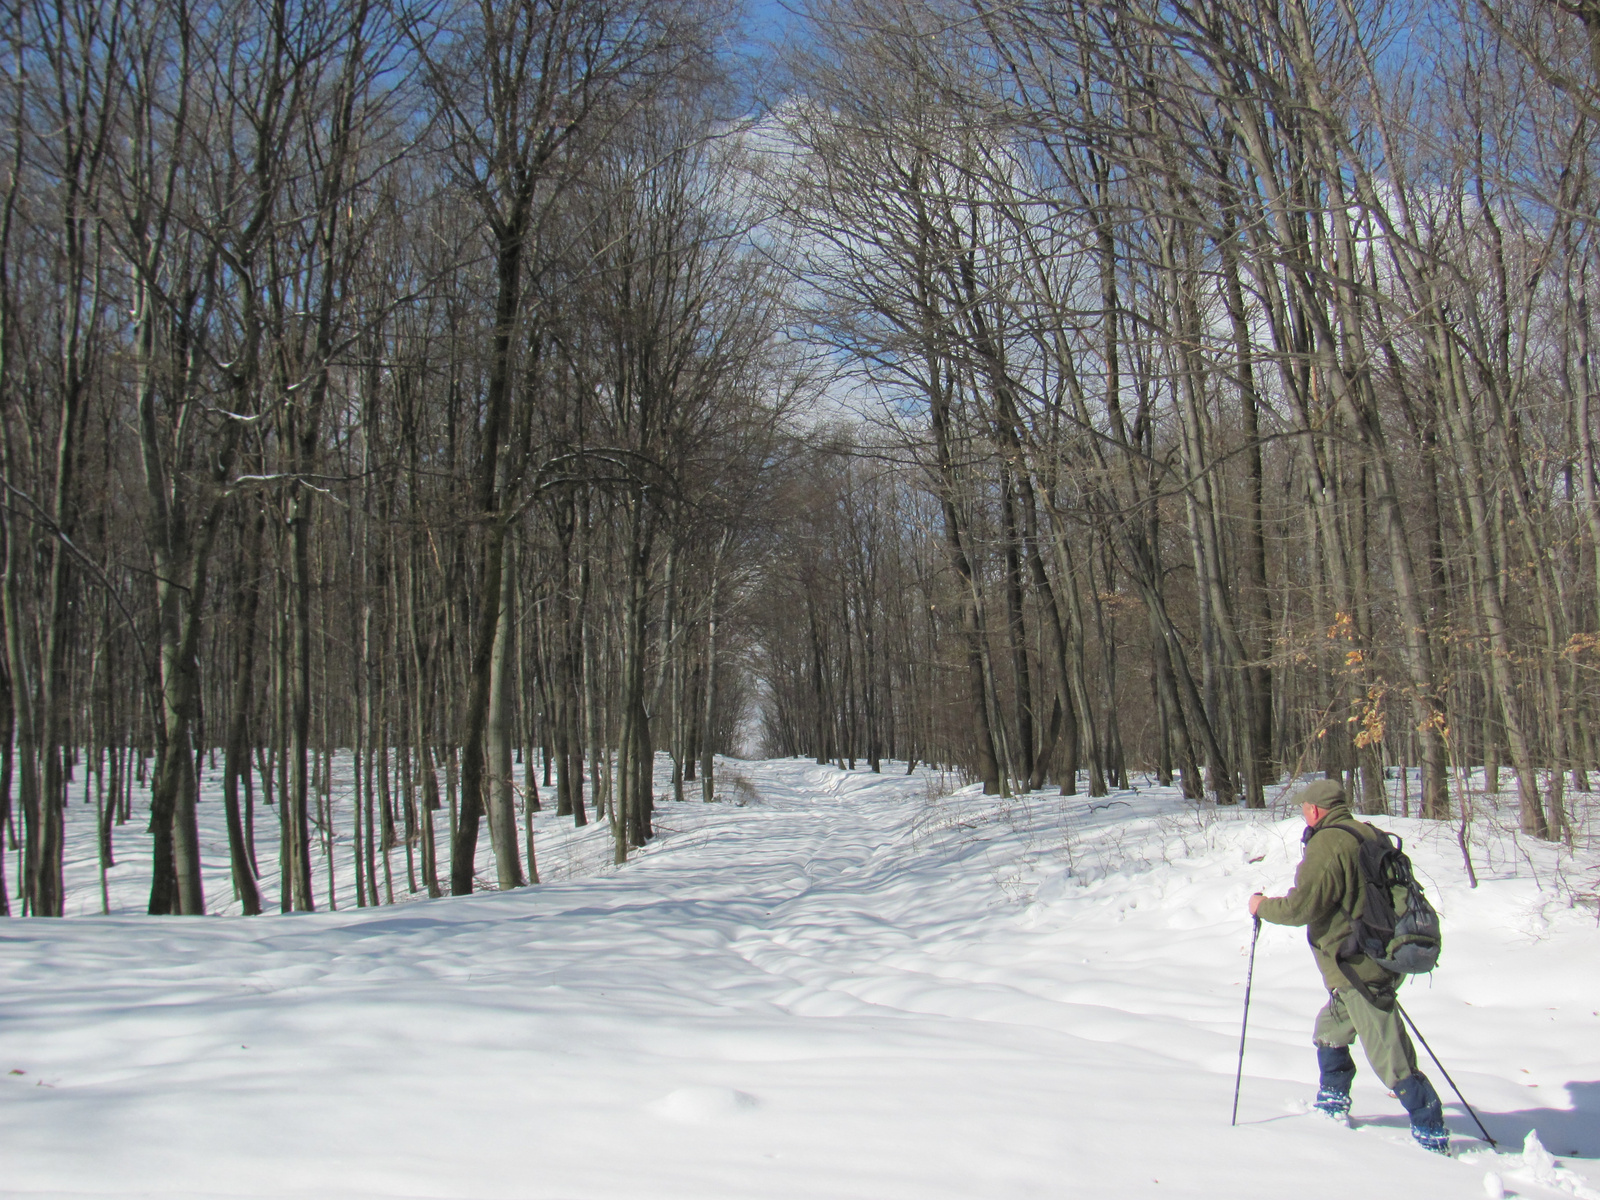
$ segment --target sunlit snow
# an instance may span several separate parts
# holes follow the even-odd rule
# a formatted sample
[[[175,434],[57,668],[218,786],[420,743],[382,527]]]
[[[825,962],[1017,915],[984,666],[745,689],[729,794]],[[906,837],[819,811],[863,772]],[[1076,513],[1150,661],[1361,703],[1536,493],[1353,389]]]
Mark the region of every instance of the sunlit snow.
[[[604,823],[579,831],[547,811],[536,818],[541,887],[357,910],[345,811],[337,913],[177,919],[139,916],[147,880],[138,822],[121,827],[106,916],[93,854],[93,808],[73,800],[70,920],[0,923],[0,1197],[363,1197],[894,1200],[1180,1196],[1226,1198],[1600,1196],[1600,933],[1591,907],[1596,859],[1519,839],[1484,818],[1471,831],[1479,888],[1468,888],[1454,827],[1388,817],[1380,823],[1402,835],[1447,924],[1441,970],[1404,988],[1402,1000],[1503,1149],[1491,1153],[1431,1063],[1457,1144],[1451,1161],[1412,1146],[1401,1109],[1359,1060],[1352,1131],[1307,1112],[1316,1077],[1309,1025],[1323,994],[1300,930],[1265,927],[1258,948],[1238,1127],[1229,1126],[1251,926],[1243,905],[1252,890],[1283,891],[1299,856],[1299,816],[1192,807],[1169,789],[1142,787],[1110,797],[984,797],[928,771],[872,773],[786,760],[733,764],[754,786],[750,804],[660,803],[660,838],[621,869],[609,868]],[[231,901],[214,778],[201,804],[212,907]],[[256,810],[263,867],[275,848],[273,809]]]

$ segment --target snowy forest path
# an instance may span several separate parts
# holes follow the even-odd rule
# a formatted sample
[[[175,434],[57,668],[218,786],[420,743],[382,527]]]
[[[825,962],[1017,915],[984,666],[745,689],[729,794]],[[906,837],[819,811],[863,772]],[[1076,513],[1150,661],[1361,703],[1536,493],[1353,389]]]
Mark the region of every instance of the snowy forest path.
[[[1264,933],[1240,1129],[1226,1128],[1248,924],[1239,914],[1249,889],[1289,875],[1299,851],[1293,823],[1245,813],[1206,816],[1158,787],[1093,805],[1081,797],[949,795],[936,774],[850,772],[797,759],[744,764],[750,804],[661,804],[658,838],[620,870],[518,890],[374,909],[242,919],[112,917],[10,922],[0,929],[0,1197],[368,1197],[936,1200],[948,1197],[1326,1196],[1353,1147],[1416,1198],[1462,1196],[1475,1168],[1416,1153],[1395,1104],[1364,1074],[1358,1082],[1359,1136],[1303,1117],[1311,1059],[1305,1029],[1319,994],[1297,930]],[[1457,1076],[1507,1137],[1537,1125],[1582,1151],[1592,1068],[1571,1060],[1595,980],[1545,945],[1499,938],[1510,972],[1553,1007],[1549,1030],[1528,1028],[1521,997],[1499,1009],[1462,1007],[1458,991],[1483,1001],[1485,971],[1459,970],[1415,1007],[1442,1050],[1476,1046],[1458,1011],[1503,1040],[1461,1063]],[[1462,929],[1470,903],[1495,904],[1477,924],[1489,930],[1529,894],[1488,885],[1471,902],[1440,885]],[[1493,1090],[1508,1045],[1534,1074]],[[1449,846],[1407,841],[1441,879]]]

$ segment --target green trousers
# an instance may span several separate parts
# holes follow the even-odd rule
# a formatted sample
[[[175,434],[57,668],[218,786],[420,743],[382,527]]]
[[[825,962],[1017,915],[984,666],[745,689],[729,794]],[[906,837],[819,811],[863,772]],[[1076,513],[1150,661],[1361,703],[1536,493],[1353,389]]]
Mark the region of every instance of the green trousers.
[[[1394,984],[1368,986],[1378,1004],[1373,1004],[1354,987],[1346,987],[1330,992],[1330,999],[1316,1017],[1313,1040],[1318,1047],[1347,1047],[1358,1038],[1371,1068],[1391,1090],[1402,1080],[1416,1072],[1415,1051],[1397,1007]]]

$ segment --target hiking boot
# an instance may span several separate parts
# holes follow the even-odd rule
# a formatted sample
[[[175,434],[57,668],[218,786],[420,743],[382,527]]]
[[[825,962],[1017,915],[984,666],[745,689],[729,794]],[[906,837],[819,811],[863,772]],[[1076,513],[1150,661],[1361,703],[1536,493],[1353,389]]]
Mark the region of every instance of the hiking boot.
[[[1427,1150],[1449,1158],[1449,1130],[1442,1126],[1430,1129],[1413,1122],[1411,1129],[1412,1135],[1417,1144]]]
[[[1415,1141],[1426,1150],[1448,1156],[1449,1150],[1449,1131],[1444,1122],[1440,1099],[1428,1079],[1420,1073],[1415,1073],[1397,1082],[1395,1092],[1410,1114],[1412,1135]]]
[[[1320,1089],[1312,1106],[1314,1110],[1333,1120],[1343,1123],[1347,1123],[1351,1106],[1350,1093],[1324,1087]]]
[[[1320,1076],[1318,1095],[1312,1107],[1334,1121],[1347,1122],[1351,1105],[1350,1092],[1356,1069],[1348,1047],[1319,1045],[1317,1051]]]

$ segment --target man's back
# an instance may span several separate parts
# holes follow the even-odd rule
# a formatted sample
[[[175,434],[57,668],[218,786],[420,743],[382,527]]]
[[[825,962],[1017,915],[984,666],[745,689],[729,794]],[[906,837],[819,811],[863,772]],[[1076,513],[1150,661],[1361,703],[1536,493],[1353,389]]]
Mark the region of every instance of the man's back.
[[[1368,825],[1358,822],[1347,805],[1340,799],[1320,822],[1305,831],[1303,857],[1293,886],[1285,897],[1262,900],[1256,915],[1273,924],[1307,927],[1307,938],[1327,987],[1334,990],[1350,983],[1337,958],[1340,947],[1350,935],[1352,915],[1360,909],[1364,888],[1359,861],[1360,840],[1378,836]],[[1388,972],[1359,953],[1346,961],[1362,983],[1381,983],[1391,978]]]

